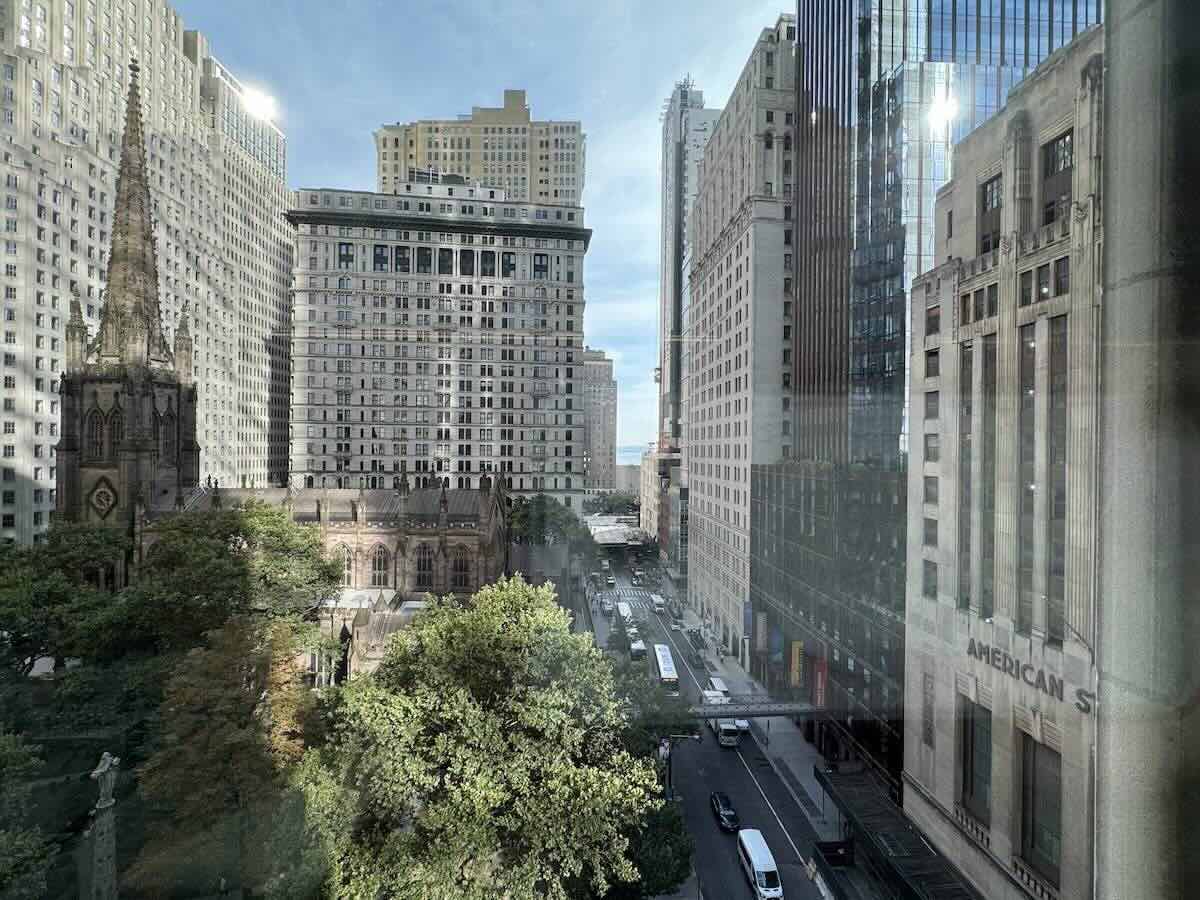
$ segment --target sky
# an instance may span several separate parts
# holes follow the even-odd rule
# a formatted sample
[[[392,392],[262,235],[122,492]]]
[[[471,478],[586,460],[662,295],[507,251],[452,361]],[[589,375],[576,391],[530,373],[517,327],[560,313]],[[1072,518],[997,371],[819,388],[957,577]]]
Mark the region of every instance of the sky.
[[[772,26],[786,6],[749,0],[598,0],[498,0],[405,0],[172,0],[186,27],[205,33],[212,53],[244,83],[275,96],[288,142],[288,185],[293,188],[322,187],[375,190],[374,130],[384,123],[456,116],[476,106],[500,106],[505,88],[524,88],[534,119],[579,119],[587,138],[585,220],[594,231],[585,263],[585,343],[609,352],[618,382],[618,445],[643,445],[656,437],[658,325],[661,111],[676,82],[689,73],[710,107],[723,105],[762,28]]]

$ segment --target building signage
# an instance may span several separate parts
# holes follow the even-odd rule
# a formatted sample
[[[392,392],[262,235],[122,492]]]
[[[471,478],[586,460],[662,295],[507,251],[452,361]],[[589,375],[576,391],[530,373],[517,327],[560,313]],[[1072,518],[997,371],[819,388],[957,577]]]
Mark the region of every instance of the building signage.
[[[793,640],[791,646],[790,687],[799,689],[802,685],[804,654],[804,645],[802,641]]]
[[[826,702],[826,685],[828,670],[828,664],[826,659],[822,657],[816,660],[814,666],[814,689],[813,700],[814,706],[820,709],[824,709]]]
[[[1043,693],[1064,702],[1064,683],[1058,676],[1012,657],[1009,653],[996,646],[990,646],[971,637],[967,649],[968,656],[988,664],[1016,680],[1020,680]],[[1081,687],[1075,690],[1075,707],[1084,713],[1091,712],[1095,699],[1095,694]]]

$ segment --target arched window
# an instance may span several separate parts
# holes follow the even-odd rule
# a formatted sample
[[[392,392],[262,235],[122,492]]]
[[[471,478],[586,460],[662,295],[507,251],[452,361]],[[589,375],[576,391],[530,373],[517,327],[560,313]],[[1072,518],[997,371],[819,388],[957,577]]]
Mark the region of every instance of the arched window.
[[[162,417],[161,430],[161,454],[164,461],[171,463],[175,462],[176,452],[176,420],[174,415],[169,412]]]
[[[422,544],[416,552],[416,588],[433,589],[433,550],[426,544]]]
[[[372,553],[371,562],[371,587],[387,587],[389,583],[389,570],[390,556],[387,550],[382,546],[377,546]]]
[[[465,548],[459,547],[454,552],[452,563],[452,586],[456,592],[466,592],[471,588],[470,569],[470,556]]]
[[[353,555],[349,548],[342,546],[340,549],[343,570],[342,579],[342,585],[345,587],[353,587]]]
[[[123,415],[118,411],[115,410],[110,416],[109,429],[109,450],[112,455],[116,457],[124,438],[124,426]]]
[[[89,459],[97,460],[104,458],[104,424],[102,414],[97,410],[93,410],[88,417],[85,433],[86,439],[87,455]]]

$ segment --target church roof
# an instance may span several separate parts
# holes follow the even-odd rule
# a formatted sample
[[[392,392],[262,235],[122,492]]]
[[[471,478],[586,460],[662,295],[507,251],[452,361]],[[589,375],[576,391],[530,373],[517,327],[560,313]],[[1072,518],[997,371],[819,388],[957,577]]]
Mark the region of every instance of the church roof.
[[[107,266],[105,295],[96,350],[100,363],[121,363],[173,367],[173,360],[163,334],[158,294],[159,286],[152,215],[153,209],[147,173],[144,133],[138,77],[139,68],[135,59],[129,63],[130,78],[113,214],[111,245]]]

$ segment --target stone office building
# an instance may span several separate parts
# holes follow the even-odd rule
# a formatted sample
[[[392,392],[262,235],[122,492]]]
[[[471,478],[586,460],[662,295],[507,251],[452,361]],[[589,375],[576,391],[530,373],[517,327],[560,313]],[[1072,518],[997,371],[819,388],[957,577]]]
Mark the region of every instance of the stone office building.
[[[906,644],[904,810],[990,899],[1091,897],[1095,696],[1096,558],[1101,228],[1102,30],[1096,26],[1050,56],[1010,94],[1005,108],[955,146],[955,178],[939,191],[936,203],[936,252],[945,262],[916,279],[912,292]]]
[[[394,489],[406,471],[415,477],[414,487],[449,478],[456,489],[471,489],[495,472],[515,494],[542,492],[578,510],[584,492],[584,258],[590,238],[580,207],[508,201],[500,190],[443,181],[436,183],[402,183],[393,195],[323,189],[299,191],[299,205],[287,215],[297,228],[292,364],[293,371],[291,477],[294,487]]]

